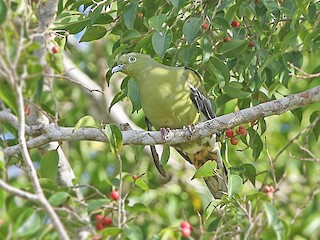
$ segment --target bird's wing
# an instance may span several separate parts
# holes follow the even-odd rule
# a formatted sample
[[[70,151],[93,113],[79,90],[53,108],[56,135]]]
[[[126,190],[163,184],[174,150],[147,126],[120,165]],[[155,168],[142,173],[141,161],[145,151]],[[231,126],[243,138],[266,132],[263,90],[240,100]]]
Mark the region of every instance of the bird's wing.
[[[206,95],[202,85],[203,85],[203,81],[202,77],[199,73],[194,70],[190,68],[185,68],[184,75],[187,81],[188,85],[190,89],[190,94],[192,101],[195,105],[197,107],[198,111],[203,113],[208,120],[215,118],[216,116],[212,109],[211,103],[209,99]]]

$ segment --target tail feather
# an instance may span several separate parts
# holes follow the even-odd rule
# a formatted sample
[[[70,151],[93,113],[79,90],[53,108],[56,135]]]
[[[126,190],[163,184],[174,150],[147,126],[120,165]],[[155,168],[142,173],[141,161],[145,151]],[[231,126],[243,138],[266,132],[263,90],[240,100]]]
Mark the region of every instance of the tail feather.
[[[215,134],[209,139],[204,139],[200,142],[192,142],[192,143],[176,145],[175,147],[178,151],[185,159],[196,167],[196,169],[200,168],[206,161],[210,160],[214,160],[217,164],[217,169],[212,169],[218,173],[211,177],[205,177],[204,180],[206,184],[213,196],[217,199],[221,199],[224,194],[227,194],[228,190],[227,182],[227,171],[225,167],[221,156],[220,149],[220,143],[216,142],[216,138]],[[219,172],[215,170],[219,170]]]

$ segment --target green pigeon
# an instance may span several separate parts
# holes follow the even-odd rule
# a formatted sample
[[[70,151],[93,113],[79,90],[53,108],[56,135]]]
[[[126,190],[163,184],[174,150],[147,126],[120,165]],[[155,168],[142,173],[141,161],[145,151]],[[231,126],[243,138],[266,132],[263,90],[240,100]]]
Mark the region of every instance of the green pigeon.
[[[192,133],[192,126],[200,121],[204,118],[208,120],[215,117],[210,101],[207,96],[203,87],[203,80],[200,74],[191,68],[166,66],[153,59],[149,55],[137,53],[128,53],[120,57],[116,66],[112,69],[112,73],[121,72],[135,79],[139,90],[141,105],[147,120],[148,131],[153,127],[163,133],[164,137],[170,129],[175,129],[187,127]],[[219,200],[227,191],[227,172],[220,154],[220,143],[216,141],[215,133],[212,137],[175,145],[173,146],[180,154],[184,158],[190,163],[194,165],[197,170],[199,168],[208,161],[216,161],[218,167],[212,170],[215,176],[205,177],[203,178],[213,196]],[[164,170],[160,163],[156,152],[154,146],[151,146],[151,150],[155,164],[161,174],[165,176]]]

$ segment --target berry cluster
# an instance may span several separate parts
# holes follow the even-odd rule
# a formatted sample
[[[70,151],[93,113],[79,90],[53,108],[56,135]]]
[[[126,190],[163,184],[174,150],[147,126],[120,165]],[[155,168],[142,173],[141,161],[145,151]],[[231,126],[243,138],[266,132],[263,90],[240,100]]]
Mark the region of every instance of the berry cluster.
[[[233,145],[237,145],[238,143],[238,139],[235,137],[234,132],[232,129],[227,129],[225,134],[226,136],[226,137],[230,138],[230,143]],[[241,125],[236,129],[236,134],[239,135],[246,136],[247,134],[247,130],[243,127],[245,126]]]
[[[190,236],[192,231],[192,227],[189,222],[185,221],[184,221],[182,222],[181,222],[180,226],[180,230],[183,237],[188,237]]]
[[[97,230],[101,230],[106,227],[111,225],[112,223],[112,219],[108,217],[104,216],[101,214],[97,214],[95,218],[96,220],[96,228]]]

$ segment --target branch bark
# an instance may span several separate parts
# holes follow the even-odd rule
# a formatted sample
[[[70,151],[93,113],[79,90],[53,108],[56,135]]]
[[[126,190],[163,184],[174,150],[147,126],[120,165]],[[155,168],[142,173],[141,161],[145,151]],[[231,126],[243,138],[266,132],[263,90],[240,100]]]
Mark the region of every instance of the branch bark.
[[[186,129],[180,129],[172,130],[170,135],[166,141],[162,137],[160,131],[143,131],[131,130],[123,131],[123,141],[124,145],[142,145],[171,144],[169,145],[196,140],[205,137],[210,136],[223,130],[234,127],[241,124],[254,121],[258,119],[274,115],[279,115],[287,111],[309,105],[320,101],[320,86],[318,86],[303,92],[290,95],[281,99],[263,103],[253,107],[241,110],[237,112],[224,115],[208,121],[195,125],[195,130],[192,134]],[[28,141],[27,146],[29,149],[36,148],[53,141],[78,141],[83,140],[108,142],[108,140],[101,129],[89,128],[81,128],[74,132],[74,129],[69,127],[62,127],[55,124],[49,124],[42,127],[42,134]],[[15,155],[19,152],[19,145],[4,148],[4,153],[7,158]],[[2,115],[0,111],[0,121]]]

